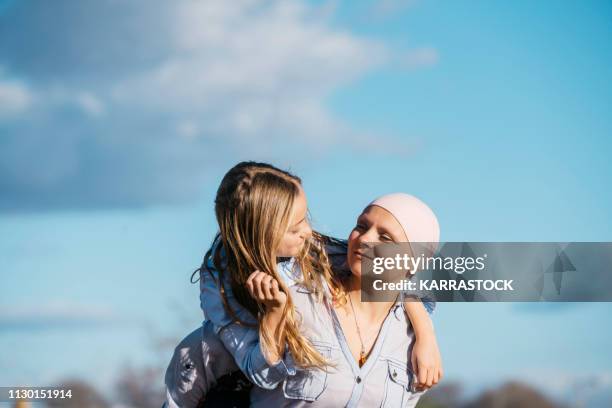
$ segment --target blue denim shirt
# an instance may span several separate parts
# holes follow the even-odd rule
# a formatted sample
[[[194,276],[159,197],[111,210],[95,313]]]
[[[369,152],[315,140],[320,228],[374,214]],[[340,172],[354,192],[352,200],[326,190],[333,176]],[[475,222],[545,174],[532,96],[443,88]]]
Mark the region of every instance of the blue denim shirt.
[[[234,358],[239,368],[255,385],[265,389],[273,389],[288,376],[293,376],[296,372],[290,355],[286,350],[284,358],[275,364],[270,364],[265,360],[260,344],[256,318],[238,302],[232,292],[228,274],[224,274],[224,287],[228,304],[240,320],[256,326],[252,327],[239,324],[229,315],[223,304],[217,283],[219,276],[211,260],[205,260],[205,268],[200,269],[200,304],[204,314],[204,318],[212,323],[214,330],[225,347]],[[329,259],[335,269],[342,268],[346,259],[346,242],[338,240],[326,247]],[[293,259],[278,263],[279,272],[289,286],[295,282]],[[435,307],[435,302],[422,299],[428,313],[432,313]]]
[[[251,391],[251,404],[252,408],[284,407],[288,408],[305,407],[313,408],[340,407],[352,408],[363,407],[414,408],[423,393],[414,389],[414,376],[410,363],[411,345],[415,336],[402,304],[399,300],[389,311],[384,321],[379,329],[379,333],[364,365],[359,366],[349,347],[335,309],[328,295],[321,301],[315,300],[307,288],[295,283],[289,289],[296,310],[299,314],[301,323],[300,330],[318,352],[331,364],[324,369],[312,368],[297,368],[296,374],[285,379],[282,385],[270,390],[254,387]]]
[[[217,283],[219,276],[213,265],[208,264],[208,271],[200,270],[200,304],[204,314],[204,318],[212,323],[214,330],[225,347],[234,358],[239,368],[247,377],[252,382],[257,386],[268,389],[272,389],[289,375],[294,373],[293,365],[285,363],[286,358],[272,365],[267,362],[260,347],[259,331],[257,327],[258,321],[252,314],[237,301],[232,291],[228,275],[224,274],[224,287],[228,304],[240,321],[256,326],[252,327],[237,323],[228,313],[223,304]]]

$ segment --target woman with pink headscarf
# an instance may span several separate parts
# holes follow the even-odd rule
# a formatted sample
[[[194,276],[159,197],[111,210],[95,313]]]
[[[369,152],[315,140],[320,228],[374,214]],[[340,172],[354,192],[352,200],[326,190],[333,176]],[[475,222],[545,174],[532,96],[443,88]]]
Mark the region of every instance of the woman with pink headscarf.
[[[298,283],[298,274],[290,290],[295,306],[301,318],[301,330],[311,343],[328,360],[328,369],[310,368],[298,368],[295,374],[287,378],[282,386],[272,390],[254,388],[251,392],[251,405],[256,406],[363,407],[414,407],[423,392],[416,389],[411,360],[414,333],[404,311],[404,303],[398,300],[383,302],[361,302],[361,259],[364,254],[364,244],[411,242],[427,242],[435,246],[439,239],[439,228],[437,220],[430,208],[417,198],[408,194],[398,193],[383,196],[373,201],[362,211],[348,239],[347,262],[351,272],[342,279],[343,295],[330,295],[319,302]],[[437,384],[442,370],[431,373],[424,383]]]

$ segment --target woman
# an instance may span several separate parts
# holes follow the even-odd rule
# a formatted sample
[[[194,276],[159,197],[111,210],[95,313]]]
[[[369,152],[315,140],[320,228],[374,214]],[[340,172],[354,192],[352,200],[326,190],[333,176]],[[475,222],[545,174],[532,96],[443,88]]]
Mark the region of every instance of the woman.
[[[346,248],[338,241],[324,237],[312,231],[308,223],[306,199],[299,178],[266,164],[247,162],[237,165],[226,174],[218,191],[215,207],[220,233],[206,256],[203,266],[200,270],[202,307],[220,339],[240,368],[255,385],[272,390],[295,373],[295,367],[324,367],[328,360],[302,333],[288,286],[293,266],[299,266],[297,274],[293,275],[314,299],[321,300],[326,293],[333,295],[341,291],[331,265],[335,259],[346,260]],[[413,324],[417,340],[412,351],[422,385],[431,386],[439,375],[439,357],[431,323],[421,302],[408,302],[405,308]],[[283,257],[290,258],[276,264]]]
[[[295,375],[287,378],[282,387],[278,387],[273,390],[253,389],[251,395],[252,406],[295,406],[308,405],[314,407],[358,406],[371,407],[410,407],[415,406],[422,392],[415,392],[407,351],[412,341],[412,330],[402,310],[404,304],[398,301],[365,303],[360,301],[361,281],[361,257],[364,252],[362,246],[390,242],[408,242],[408,236],[415,242],[437,242],[439,238],[438,224],[435,215],[424,203],[414,197],[404,194],[391,194],[377,199],[367,206],[359,217],[348,241],[348,261],[351,273],[341,280],[341,292],[327,296],[321,301],[314,300],[310,292],[297,281],[289,289],[296,309],[301,315],[301,330],[304,335],[327,360],[326,367],[300,368]],[[263,299],[260,292],[254,291],[255,299]],[[431,379],[432,383],[438,381],[441,373]],[[278,296],[277,302],[282,303],[284,297]]]

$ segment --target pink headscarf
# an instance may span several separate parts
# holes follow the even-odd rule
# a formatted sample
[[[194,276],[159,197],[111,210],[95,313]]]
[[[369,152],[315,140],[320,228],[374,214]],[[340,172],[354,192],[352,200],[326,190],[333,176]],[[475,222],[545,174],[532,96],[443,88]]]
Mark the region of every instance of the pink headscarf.
[[[409,242],[414,242],[433,243],[427,247],[434,253],[436,251],[440,236],[440,230],[437,218],[431,209],[423,202],[417,198],[411,195],[403,193],[392,193],[380,197],[371,202],[367,207],[375,205],[384,209],[393,215],[402,227],[407,237]]]

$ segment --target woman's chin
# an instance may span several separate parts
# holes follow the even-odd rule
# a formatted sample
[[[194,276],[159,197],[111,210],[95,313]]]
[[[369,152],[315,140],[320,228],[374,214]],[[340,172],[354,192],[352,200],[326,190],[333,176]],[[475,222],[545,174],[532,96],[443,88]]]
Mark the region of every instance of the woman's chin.
[[[349,263],[349,266],[353,275],[357,277],[360,277],[361,275],[361,261],[359,260],[353,260],[353,261]]]

